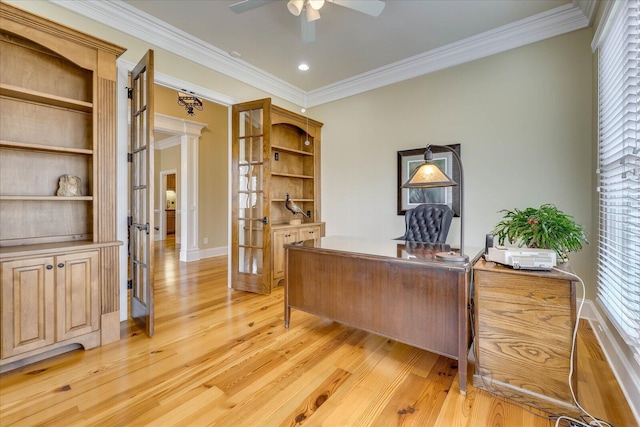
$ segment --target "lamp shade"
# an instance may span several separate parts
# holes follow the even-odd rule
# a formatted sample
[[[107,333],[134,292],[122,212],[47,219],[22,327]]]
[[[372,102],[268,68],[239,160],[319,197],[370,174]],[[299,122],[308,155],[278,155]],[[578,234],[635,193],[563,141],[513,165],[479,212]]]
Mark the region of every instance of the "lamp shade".
[[[458,184],[443,172],[439,167],[434,164],[426,162],[418,167],[411,176],[402,186],[402,188],[435,188],[455,186]]]
[[[466,262],[470,259],[464,252],[464,225],[463,208],[464,204],[463,191],[463,170],[462,163],[458,154],[454,149],[449,146],[437,146],[427,145],[425,152],[425,162],[414,171],[411,176],[401,187],[410,189],[415,188],[435,188],[456,186],[458,184],[441,170],[436,164],[432,163],[433,159],[432,147],[442,149],[451,152],[457,163],[459,168],[460,180],[459,192],[460,198],[460,243],[459,252],[452,251],[444,252],[439,252],[435,255],[437,259],[449,262]]]

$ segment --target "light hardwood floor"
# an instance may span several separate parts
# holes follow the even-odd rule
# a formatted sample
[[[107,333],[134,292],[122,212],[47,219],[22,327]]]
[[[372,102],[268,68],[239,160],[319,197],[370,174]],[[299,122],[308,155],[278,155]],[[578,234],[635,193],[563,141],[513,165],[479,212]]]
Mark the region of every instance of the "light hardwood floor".
[[[227,257],[212,258],[190,263],[180,263],[174,245],[161,243],[156,245],[156,334],[150,340],[131,323],[123,324],[120,342],[88,351],[77,350],[0,375],[0,426],[144,426],[317,426],[470,426],[487,427],[554,426],[552,422],[516,404],[506,402],[470,385],[466,397],[458,394],[456,361],[293,310],[290,330],[283,327],[283,289],[278,287],[269,297],[227,290]],[[637,426],[620,389],[587,322],[581,320],[578,344],[579,399],[585,409],[619,427]]]

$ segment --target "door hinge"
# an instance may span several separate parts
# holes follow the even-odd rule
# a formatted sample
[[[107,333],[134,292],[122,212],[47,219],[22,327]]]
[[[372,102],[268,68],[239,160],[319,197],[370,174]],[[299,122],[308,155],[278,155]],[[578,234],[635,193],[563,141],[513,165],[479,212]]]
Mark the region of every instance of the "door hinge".
[[[132,226],[133,222],[132,216],[128,216],[127,219],[127,226],[130,227]]]
[[[127,153],[127,161],[128,163],[132,163],[133,162],[133,158],[132,153]]]
[[[132,99],[132,88],[128,87],[124,88],[127,90],[127,97],[128,99]]]
[[[127,289],[130,290],[132,289],[133,285],[132,281],[130,278],[127,282]]]

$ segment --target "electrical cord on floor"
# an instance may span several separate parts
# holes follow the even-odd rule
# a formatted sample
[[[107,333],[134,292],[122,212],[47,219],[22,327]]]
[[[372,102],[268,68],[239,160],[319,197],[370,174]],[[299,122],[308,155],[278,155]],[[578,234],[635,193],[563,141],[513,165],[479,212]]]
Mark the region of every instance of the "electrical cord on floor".
[[[539,402],[528,401],[525,396],[517,393],[513,393],[509,396],[503,391],[493,386],[493,384],[487,384],[487,375],[489,378],[489,382],[492,383],[491,372],[483,373],[478,359],[475,360],[477,372],[483,383],[484,388],[492,395],[507,403],[513,404],[530,413],[553,422],[555,419],[555,427],[563,426],[568,427],[616,427],[612,424],[593,416],[580,405],[574,391],[571,379],[574,372],[574,356],[580,316],[584,303],[584,298],[586,291],[583,280],[575,274],[564,271],[554,267],[553,269],[562,273],[567,274],[577,279],[581,284],[583,297],[577,312],[575,326],[573,331],[568,382],[573,401],[582,413],[580,420],[564,415],[555,414],[547,416],[533,412],[526,405],[547,413],[553,414],[554,412],[546,408],[539,407]],[[475,315],[472,302],[469,307],[470,309],[470,318],[472,342],[475,342]],[[473,273],[472,269],[471,284],[472,291],[474,287]],[[519,402],[512,399],[518,399],[525,402]]]
[[[577,311],[575,325],[573,333],[572,342],[570,361],[570,370],[568,379],[568,383],[574,403],[583,413],[583,418],[585,416],[592,421],[581,421],[565,416],[560,416],[556,422],[556,426],[559,426],[560,419],[565,419],[571,422],[571,426],[580,426],[589,427],[593,426],[598,427],[615,427],[610,423],[599,419],[593,416],[581,406],[574,391],[571,379],[575,370],[574,361],[574,357],[579,321],[584,303],[586,292],[586,288],[584,282],[578,275],[553,267],[554,270],[564,274],[567,274],[575,278],[580,282],[582,289],[582,298]]]

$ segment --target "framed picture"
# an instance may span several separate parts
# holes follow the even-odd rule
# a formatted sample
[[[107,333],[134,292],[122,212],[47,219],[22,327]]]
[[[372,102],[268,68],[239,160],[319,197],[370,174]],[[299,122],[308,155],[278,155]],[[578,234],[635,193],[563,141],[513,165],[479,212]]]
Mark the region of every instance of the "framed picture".
[[[416,168],[424,163],[424,154],[427,148],[421,148],[409,150],[398,151],[397,161],[398,163],[398,182],[397,215],[405,215],[406,211],[424,203],[428,203],[447,204],[454,212],[454,216],[458,217],[460,213],[460,199],[458,186],[439,188],[417,188],[407,189],[401,188],[402,184],[407,181]],[[433,160],[436,165],[457,183],[460,181],[460,173],[458,165],[451,152],[441,148],[436,147],[432,147],[433,156]],[[447,145],[455,151],[460,157],[460,144]]]

